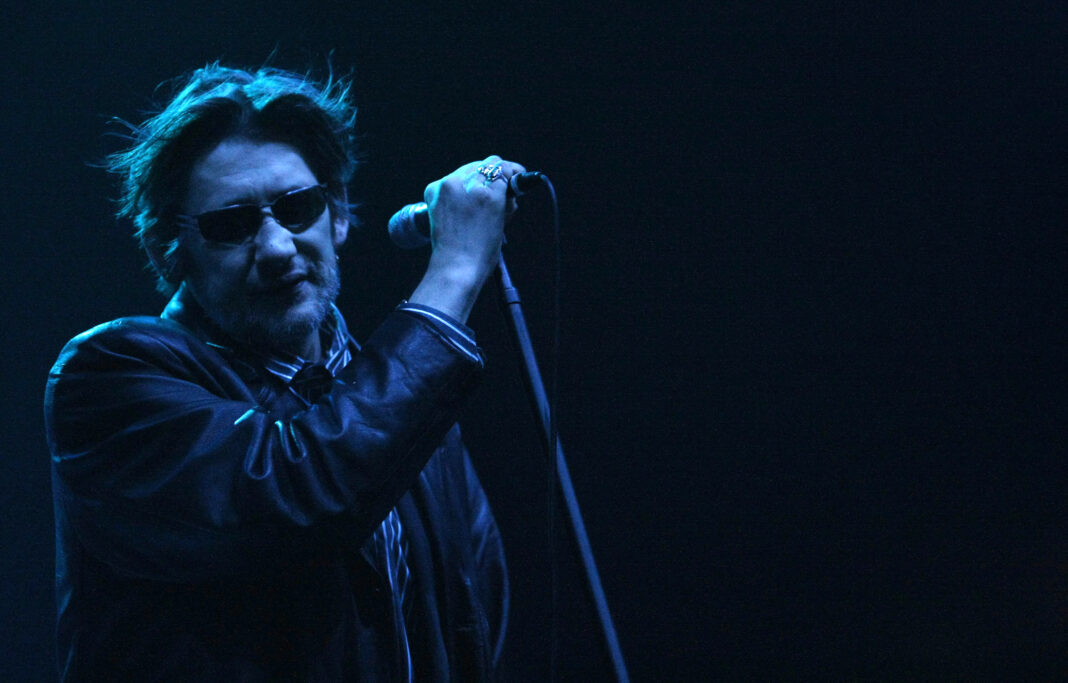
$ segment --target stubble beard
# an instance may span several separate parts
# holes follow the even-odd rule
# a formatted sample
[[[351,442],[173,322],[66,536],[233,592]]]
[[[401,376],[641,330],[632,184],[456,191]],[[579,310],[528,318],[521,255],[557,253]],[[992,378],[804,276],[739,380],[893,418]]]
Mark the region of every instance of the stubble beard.
[[[252,347],[265,347],[294,354],[301,355],[311,334],[318,332],[327,316],[331,314],[332,306],[340,290],[340,276],[338,266],[333,263],[319,263],[310,268],[305,284],[314,288],[310,302],[303,302],[299,313],[292,310],[293,302],[281,302],[267,297],[248,302],[243,311],[230,310],[230,325],[225,325],[239,340]]]

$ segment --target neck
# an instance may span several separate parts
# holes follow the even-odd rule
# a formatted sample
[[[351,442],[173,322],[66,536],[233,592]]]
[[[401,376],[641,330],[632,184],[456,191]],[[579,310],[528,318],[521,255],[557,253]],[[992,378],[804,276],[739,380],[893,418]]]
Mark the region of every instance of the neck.
[[[318,330],[315,330],[301,346],[301,350],[296,355],[300,356],[302,359],[310,361],[314,363],[322,360],[322,347],[321,336]]]

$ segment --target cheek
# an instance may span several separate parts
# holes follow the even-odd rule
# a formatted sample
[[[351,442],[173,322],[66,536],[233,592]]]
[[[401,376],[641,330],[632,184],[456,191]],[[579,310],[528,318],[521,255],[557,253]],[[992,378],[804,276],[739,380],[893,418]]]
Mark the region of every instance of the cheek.
[[[227,298],[239,292],[244,284],[246,268],[244,264],[245,260],[238,254],[214,254],[209,252],[199,254],[189,260],[190,266],[187,276],[193,283],[196,289],[200,290],[201,294],[212,299],[220,299]]]
[[[334,226],[328,222],[324,224],[314,226],[298,236],[296,241],[298,251],[311,261],[322,264],[335,259],[336,245],[338,244],[337,233],[333,230]]]

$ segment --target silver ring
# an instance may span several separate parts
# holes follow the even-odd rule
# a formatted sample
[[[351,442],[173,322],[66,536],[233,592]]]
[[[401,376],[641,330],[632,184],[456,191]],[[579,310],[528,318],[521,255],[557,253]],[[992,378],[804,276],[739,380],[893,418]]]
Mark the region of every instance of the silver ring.
[[[475,170],[485,177],[487,181],[491,183],[501,177],[502,171],[502,165],[498,163],[499,164],[485,165],[481,165]]]

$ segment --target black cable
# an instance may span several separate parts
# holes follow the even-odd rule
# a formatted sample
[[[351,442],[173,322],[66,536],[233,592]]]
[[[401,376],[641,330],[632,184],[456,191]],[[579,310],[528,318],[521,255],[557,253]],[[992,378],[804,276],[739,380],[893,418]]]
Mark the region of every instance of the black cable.
[[[553,297],[552,320],[552,342],[550,358],[549,420],[550,428],[550,455],[548,462],[547,507],[551,602],[550,610],[551,630],[550,681],[556,680],[559,651],[559,626],[558,622],[559,592],[559,570],[556,549],[556,507],[558,472],[558,460],[555,456],[558,450],[558,377],[560,341],[561,295],[562,264],[561,259],[559,212],[555,189],[548,177],[542,175],[541,179],[549,194],[553,219]]]
[[[562,277],[559,218],[556,194],[550,182],[540,173],[522,174],[524,183],[531,183],[536,179],[543,181],[550,194],[554,223],[554,257],[552,371],[550,391],[546,391],[541,378],[522,311],[520,296],[512,282],[502,253],[499,259],[498,274],[501,294],[507,310],[513,340],[521,357],[524,383],[528,393],[535,419],[541,428],[542,444],[549,460],[548,503],[548,527],[551,594],[550,609],[550,679],[555,680],[558,667],[559,585],[556,540],[556,516],[557,494],[564,504],[592,600],[600,623],[616,680],[622,683],[629,683],[629,678],[605,596],[559,439],[556,419],[558,398],[558,374],[560,341]]]

